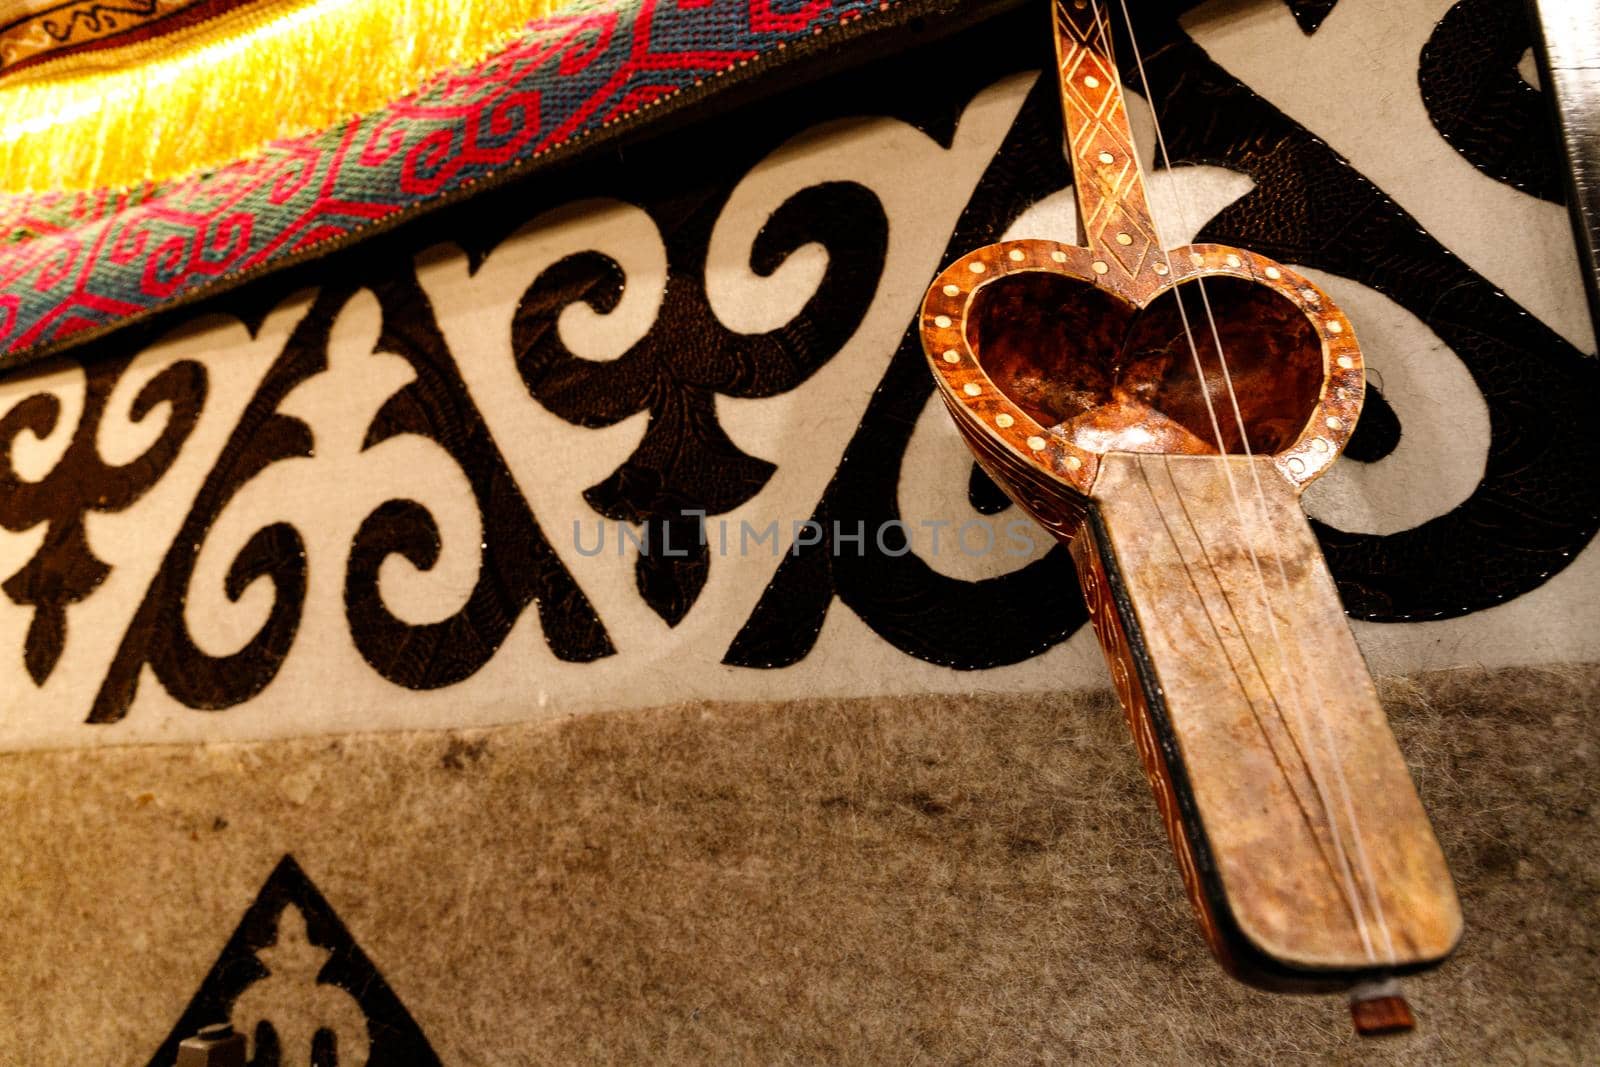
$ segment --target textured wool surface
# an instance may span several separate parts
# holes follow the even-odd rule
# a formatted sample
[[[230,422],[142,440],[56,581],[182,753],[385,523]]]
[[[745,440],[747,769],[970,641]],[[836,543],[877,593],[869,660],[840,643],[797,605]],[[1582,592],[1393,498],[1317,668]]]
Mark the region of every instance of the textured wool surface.
[[[1600,983],[1600,842],[1593,725],[1600,666],[1443,673],[1382,683],[1390,717],[1459,882],[1469,930],[1456,957],[1408,986],[1421,1026],[1413,1035],[1361,1044],[1339,998],[1272,996],[1232,983],[1206,956],[1118,711],[1109,695],[1065,695],[1053,701],[931,698],[682,707],[461,733],[412,733],[250,744],[17,753],[0,760],[0,1063],[144,1064],[163,1041],[279,859],[292,853],[447,1064],[614,1062],[800,1063],[1141,1062],[1581,1063],[1600,1060],[1593,996]]]

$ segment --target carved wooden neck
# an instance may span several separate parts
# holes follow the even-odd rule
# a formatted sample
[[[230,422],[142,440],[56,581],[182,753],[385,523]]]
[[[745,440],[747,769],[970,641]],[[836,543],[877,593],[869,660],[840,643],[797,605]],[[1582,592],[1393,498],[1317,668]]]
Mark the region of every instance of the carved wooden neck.
[[[1097,263],[1127,279],[1123,287],[1137,292],[1158,287],[1167,262],[1149,207],[1114,56],[1110,11],[1101,0],[1054,0],[1054,18],[1058,79],[1085,244],[1094,252]]]

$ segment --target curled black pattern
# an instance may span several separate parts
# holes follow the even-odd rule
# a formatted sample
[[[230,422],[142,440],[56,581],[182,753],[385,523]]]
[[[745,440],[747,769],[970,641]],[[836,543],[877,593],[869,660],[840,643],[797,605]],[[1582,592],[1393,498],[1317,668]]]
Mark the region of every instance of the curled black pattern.
[[[1542,92],[1524,81],[1517,68],[1522,57],[1535,40],[1528,5],[1522,0],[1460,0],[1443,16],[1421,53],[1418,78],[1424,105],[1435,128],[1453,148],[1487,176],[1555,204],[1564,201],[1564,183],[1559,142]]]
[[[345,585],[346,610],[353,641],[367,662],[389,681],[412,688],[434,688],[466,679],[493,656],[523,608],[537,599],[547,643],[562,659],[588,661],[613,651],[599,618],[544,538],[453,367],[425,296],[409,273],[382,277],[371,285],[384,315],[378,350],[402,356],[416,372],[416,379],[387,400],[366,432],[366,449],[400,433],[416,433],[438,442],[464,470],[481,511],[485,543],[478,581],[466,604],[448,620],[426,625],[406,624],[389,613],[377,588],[377,573],[386,555],[400,553],[421,568],[438,559],[439,530],[425,508],[413,501],[389,501],[363,522],[354,536]],[[252,536],[229,567],[224,592],[235,601],[252,582],[265,577],[273,587],[272,607],[262,628],[238,652],[218,657],[198,649],[186,627],[184,604],[204,537],[237,491],[275,462],[313,455],[312,432],[303,422],[276,410],[294,387],[327,369],[327,346],[334,321],[355,290],[344,285],[323,290],[294,331],[251,401],[200,492],[124,637],[89,715],[89,722],[114,722],[124,717],[134,698],[141,668],[147,663],[170,695],[192,709],[221,710],[252,698],[272,681],[293,645],[307,594],[307,566],[303,539],[289,522],[272,523]]]
[[[36,483],[22,480],[11,461],[16,439],[24,429],[41,439],[55,430],[61,406],[54,394],[42,393],[27,398],[0,419],[0,526],[18,532],[46,523],[45,539],[30,560],[0,586],[13,603],[35,609],[24,645],[24,663],[35,685],[44,685],[66,645],[66,607],[87,598],[110,575],[111,567],[92,553],[85,536],[84,519],[90,510],[106,513],[124,510],[144,495],[169,469],[194,427],[207,394],[207,374],[201,364],[184,359],[160,371],[138,391],[129,413],[132,422],[141,423],[158,405],[168,404],[167,420],[156,440],[136,459],[116,466],[106,464],[98,452],[97,438],[110,395],[129,366],[128,357],[87,366],[83,411],[65,452],[46,477]]]
[[[286,523],[273,523],[253,533],[231,563],[223,584],[226,597],[236,603],[249,585],[264,577],[273,585],[273,598],[266,622],[238,651],[217,657],[200,650],[181,621],[163,619],[168,625],[160,647],[152,651],[150,662],[168,692],[188,706],[205,710],[220,710],[249,699],[264,688],[291,647],[304,604],[307,582],[304,545],[298,530]]]
[[[1326,270],[1380,291],[1414,314],[1447,344],[1471,374],[1489,409],[1491,436],[1484,476],[1468,499],[1451,511],[1411,529],[1388,535],[1353,533],[1313,523],[1349,614],[1376,621],[1424,620],[1464,615],[1511,599],[1539,587],[1571,562],[1600,528],[1599,440],[1589,429],[1600,394],[1600,364],[1586,357],[1437,242],[1409,215],[1333,150],[1217,66],[1176,25],[1141,9],[1140,43],[1149,49],[1147,68],[1173,162],[1221,165],[1250,174],[1257,188],[1222,211],[1197,238],[1242,246],[1279,260]]]
[[[974,462],[969,473],[968,500],[974,510],[983,515],[992,515],[1001,513],[1011,506],[1011,501],[992,479]]]
[[[183,611],[199,552],[213,523],[240,489],[274,462],[313,454],[312,434],[303,421],[277,412],[278,403],[297,385],[326,368],[326,343],[333,316],[348,294],[323,292],[293,333],[245,410],[204,483],[125,632],[88,715],[88,723],[120,722],[133,702],[144,665],[149,665],[168,694],[190,708],[219,711],[252,698],[271,681],[292,645],[303,609],[307,580],[304,540],[289,523],[275,523],[254,533],[229,566],[224,592],[235,601],[249,584],[264,577],[272,585],[272,605],[263,627],[238,651],[218,658],[202,651],[192,640]]]
[[[345,583],[346,612],[354,642],[364,658],[383,677],[407,688],[428,689],[451,685],[473,674],[494,655],[524,608],[537,601],[543,635],[556,657],[585,663],[614,653],[613,646],[592,606],[552,548],[519,491],[482,418],[469,400],[432,315],[430,303],[410,274],[375,284],[385,326],[377,349],[406,358],[417,377],[386,402],[366,432],[364,450],[400,434],[417,434],[438,442],[465,472],[481,517],[483,546],[478,579],[466,603],[448,619],[426,624],[409,624],[392,615],[382,599],[377,576],[385,557],[398,553],[419,569],[430,569],[440,557],[440,534],[434,518],[422,504],[408,499],[388,500],[361,523],[353,539]]]
[[[1597,445],[1582,433],[1600,391],[1600,370],[1455,258],[1342,158],[1214,65],[1177,28],[1175,3],[1140,5],[1140,37],[1175,162],[1213,164],[1249,173],[1257,188],[1211,221],[1201,238],[1229,242],[1354,279],[1396,299],[1448,343],[1474,376],[1490,409],[1492,441],[1484,480],[1462,506],[1414,529],[1383,537],[1317,528],[1351,613],[1380,621],[1432,618],[1478,610],[1538,587],[1588,543],[1600,522]],[[623,199],[645,204],[666,236],[672,273],[662,311],[650,335],[620,360],[597,365],[574,359],[555,338],[554,316],[579,299],[602,313],[615,306],[624,281],[615,262],[589,252],[556,263],[529,288],[512,329],[521,374],[539,401],[577,425],[605,425],[647,409],[652,420],[645,444],[588,498],[607,517],[663,528],[689,506],[715,513],[749,499],[771,475],[770,463],[737,450],[714,420],[713,394],[769,395],[805,378],[851,334],[881,271],[882,216],[870,194],[851,185],[817,186],[786,203],[751,249],[753,268],[770,271],[799,244],[819,240],[829,248],[829,274],[856,283],[813,297],[801,318],[764,339],[730,335],[708,310],[703,291],[704,245],[729,189],[771,143],[828,115],[857,112],[864,95],[884,114],[908,112],[911,97],[943,139],[973,89],[1022,67],[1047,68],[1048,57],[998,47],[1029,36],[1036,11],[976,26],[961,43],[885,62],[769,110],[730,129],[752,134],[731,156],[697,149],[729,137],[731,119],[655,153],[698,160],[675,188]],[[551,565],[515,555],[532,522],[450,364],[411,281],[383,289],[385,347],[411,361],[419,381],[392,400],[368,431],[369,445],[397,432],[419,432],[441,443],[466,472],[484,519],[485,563],[465,613],[445,623],[410,628],[383,609],[375,575],[391,552],[425,568],[439,557],[438,526],[420,503],[397,498],[379,508],[355,531],[346,578],[346,606],[353,636],[373,667],[401,685],[447,685],[486,659],[529,595],[517,576]],[[897,648],[928,661],[973,669],[1020,661],[1066,639],[1084,620],[1068,559],[1060,550],[1003,577],[968,583],[940,575],[895,543],[834,547],[830,537],[784,562],[724,658],[730,664],[779,667],[806,656],[835,596]],[[310,453],[304,426],[274,411],[286,391],[321,369],[328,322],[349,293],[324,293],[264,383],[194,505],[109,673],[92,721],[120,719],[145,662],[174,694],[200,708],[237,703],[273,677],[293,629],[268,627],[226,671],[196,660],[182,633],[181,603],[201,540],[232,494],[271,461]],[[813,516],[823,528],[876,529],[893,518],[904,451],[933,386],[908,330]],[[951,254],[992,241],[1029,201],[1066,183],[1051,85],[1036,86],[958,225]],[[229,595],[260,576],[275,583],[274,618],[298,619],[306,569],[297,535],[282,524],[259,532],[229,570]],[[575,659],[610,648],[587,602],[534,592],[551,646]],[[646,600],[668,620],[681,618],[702,586],[708,560],[661,559],[638,574]],[[1404,429],[1375,395],[1349,451],[1353,459],[1380,459]],[[926,67],[930,55],[963,73],[936,93],[900,88],[905,63]],[[981,478],[970,489],[975,506],[1001,507]],[[45,426],[47,412],[38,403],[13,419]],[[574,590],[564,571],[534,581]],[[699,541],[672,530],[675,546]]]
[[[816,290],[793,320],[763,335],[738,334],[724,326],[712,311],[704,286],[706,247],[729,194],[651,205],[666,242],[670,281],[655,323],[646,335],[615,361],[597,362],[576,358],[561,341],[555,324],[563,309],[580,300],[601,314],[615,309],[626,282],[616,261],[593,251],[568,256],[546,269],[524,294],[511,327],[518,369],[531,394],[556,415],[581,426],[606,426],[648,409],[649,423],[640,445],[616,472],[584,492],[587,503],[606,518],[643,526],[652,546],[669,541],[689,554],[641,553],[635,568],[640,594],[663,619],[675,626],[692,607],[709,574],[710,559],[701,518],[686,511],[723,514],[756,496],[776,468],[769,462],[742,452],[716,421],[715,397],[764,398],[796,388],[830,359],[854,334],[876,291],[887,245],[887,222],[876,196],[855,182],[832,182],[802,189],[783,203],[762,228],[752,246],[750,264],[756,274],[769,277],[798,247],[816,242],[828,251],[828,266]]]
[[[1007,574],[974,582],[941,575],[911,551],[892,523],[900,520],[897,493],[903,459],[915,424],[934,389],[922,352],[917,322],[911,322],[812,518],[825,531],[819,542],[785,558],[750,616],[727,650],[723,663],[749,667],[785,667],[810,652],[835,595],[895,648],[922,659],[960,669],[983,669],[1025,660],[1065,640],[1087,620],[1069,554],[1058,544],[1045,556]],[[947,246],[946,260],[996,239],[1031,202],[1062,187],[1070,179],[1060,152],[1059,117],[1052,84],[1041,78],[1030,93],[1003,144],[982,177]],[[969,492],[987,507],[995,506],[994,489],[974,475]],[[848,535],[863,527],[868,533],[863,545],[834,544],[835,523]],[[872,533],[889,530],[881,541]]]

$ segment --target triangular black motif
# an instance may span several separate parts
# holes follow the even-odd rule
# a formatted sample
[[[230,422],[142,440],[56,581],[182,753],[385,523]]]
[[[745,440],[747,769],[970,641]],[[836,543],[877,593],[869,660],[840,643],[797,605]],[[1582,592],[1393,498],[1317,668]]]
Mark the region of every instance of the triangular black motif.
[[[1303,32],[1309,35],[1315,33],[1337,2],[1337,0],[1286,0]]]
[[[411,1016],[327,902],[291,855],[285,855],[274,869],[175,1026],[149,1063],[149,1067],[173,1067],[180,1042],[208,1024],[230,1020],[252,1040],[249,1067],[280,1067],[280,1051],[289,1063],[310,1062],[316,1067],[346,1067],[364,1060],[369,1067],[439,1067],[440,1061]],[[300,996],[313,996],[320,1009],[314,1019],[270,1018],[271,983],[297,979]],[[365,1040],[365,1056],[347,1054]]]

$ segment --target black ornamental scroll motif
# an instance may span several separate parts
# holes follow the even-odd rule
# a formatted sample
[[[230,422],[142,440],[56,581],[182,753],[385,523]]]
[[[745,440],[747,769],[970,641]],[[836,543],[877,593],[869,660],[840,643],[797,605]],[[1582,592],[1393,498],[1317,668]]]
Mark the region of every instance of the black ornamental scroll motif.
[[[1568,564],[1600,527],[1600,485],[1591,475],[1600,459],[1600,443],[1585,432],[1589,413],[1600,400],[1600,369],[1454,256],[1338,154],[1213,63],[1177,24],[1185,4],[1144,4],[1133,9],[1157,108],[1176,165],[1209,164],[1248,173],[1257,188],[1213,218],[1196,239],[1252,248],[1274,258],[1339,274],[1391,296],[1443,338],[1472,374],[1490,408],[1491,436],[1488,468],[1473,494],[1456,509],[1411,529],[1387,535],[1354,533],[1314,524],[1350,615],[1381,622],[1455,617],[1504,602],[1538,587]],[[868,541],[863,555],[834,551],[828,537],[784,562],[725,655],[726,664],[783,667],[807,655],[835,595],[898,649],[934,662],[973,670],[1024,659],[1062,640],[1082,621],[1079,606],[1053,605],[1055,628],[1036,610],[1039,589],[1070,590],[1070,573],[1050,556],[1002,578],[967,584],[938,576],[913,555],[895,556]],[[813,517],[824,525],[892,519],[900,461],[929,384],[909,331]],[[1060,185],[1060,118],[1036,88],[957,228],[965,249],[995,238],[1003,226],[979,224],[987,210],[1004,219]],[[1376,388],[1346,456],[1358,462],[1374,462],[1392,452],[1404,428]],[[1021,188],[1008,215],[990,199],[1009,170]],[[999,18],[979,32],[1025,33]],[[998,53],[968,38],[966,55]],[[1125,72],[1137,69],[1131,55],[1122,57]]]
[[[420,570],[434,566],[440,554],[439,529],[427,509],[415,501],[398,498],[384,503],[360,525],[352,544],[346,583],[346,608],[352,636],[363,657],[386,679],[412,689],[439,688],[469,677],[493,656],[523,609],[536,600],[543,633],[553,652],[564,661],[589,662],[615,651],[598,616],[543,534],[458,375],[425,295],[409,274],[377,284],[374,289],[384,310],[384,328],[377,349],[405,357],[418,377],[386,402],[367,431],[364,450],[400,434],[418,434],[442,444],[469,479],[483,526],[483,554],[478,579],[465,605],[445,621],[411,625],[396,618],[384,604],[378,584],[379,567],[390,554],[400,554]]]
[[[1564,200],[1561,150],[1543,93],[1523,79],[1518,64],[1534,42],[1530,6],[1522,0],[1460,0],[1443,16],[1421,53],[1418,78],[1422,99],[1432,124],[1452,147],[1484,174],[1542,199],[1561,204]]]
[[[53,432],[62,413],[59,399],[45,391],[24,399],[0,420],[0,527],[19,532],[46,523],[44,542],[26,565],[0,585],[12,602],[35,610],[25,641],[24,662],[35,685],[44,685],[59,659],[65,643],[67,607],[88,597],[110,574],[111,567],[92,553],[86,538],[84,522],[88,511],[113,512],[128,508],[163,477],[193,430],[206,396],[207,374],[199,363],[186,359],[161,370],[138,391],[128,416],[139,424],[163,404],[168,406],[159,436],[137,458],[120,465],[108,465],[99,453],[98,438],[109,398],[127,370],[130,359],[107,360],[85,368],[86,385],[82,413],[62,457],[41,481],[23,480],[14,468],[13,453],[18,436],[25,431],[40,439]]]
[[[768,274],[802,244],[823,244],[829,257],[824,279],[797,318],[767,335],[737,335],[716,321],[705,292],[705,246],[734,186],[781,141],[822,120],[869,111],[908,120],[948,145],[957,116],[983,84],[1049,63],[1034,11],[1019,11],[971,28],[963,36],[682,132],[671,144],[633,148],[625,171],[605,160],[540,193],[539,206],[605,190],[646,208],[664,236],[672,274],[654,328],[619,360],[591,364],[564,349],[552,324],[562,308],[579,301],[604,314],[627,282],[616,262],[592,252],[564,258],[531,282],[510,326],[522,380],[540,403],[577,426],[601,426],[648,411],[645,439],[616,473],[588,490],[588,503],[609,518],[645,525],[657,539],[689,509],[718,514],[748,500],[767,483],[772,463],[738,450],[714,419],[716,395],[769,396],[802,382],[848,341],[877,290],[888,226],[876,197],[856,183],[828,182],[797,192],[773,215],[750,249],[751,268]],[[1136,5],[1155,104],[1176,165],[1211,164],[1250,174],[1256,187],[1208,222],[1199,239],[1223,241],[1342,276],[1388,295],[1447,343],[1481,389],[1491,420],[1488,461],[1480,484],[1457,508],[1408,530],[1382,535],[1316,527],[1351,614],[1379,621],[1425,620],[1474,612],[1538,588],[1587,545],[1600,525],[1600,445],[1585,429],[1600,395],[1600,368],[1470,269],[1334,151],[1215,65],[1176,23],[1185,3]],[[446,352],[426,300],[410,274],[369,259],[352,274],[379,297],[383,350],[407,360],[417,379],[390,398],[366,432],[367,448],[400,433],[435,440],[462,469],[480,513],[484,547],[476,588],[452,619],[414,627],[385,608],[377,575],[391,553],[427,569],[439,556],[439,527],[421,504],[397,495],[361,521],[341,566],[350,637],[372,668],[400,686],[422,688],[459,683],[493,655],[519,613],[537,600],[546,642],[564,660],[593,661],[612,650],[600,620],[544,538],[471,401],[456,366],[482,354]],[[835,463],[832,479],[811,513],[826,536],[779,563],[768,588],[725,652],[728,664],[782,667],[806,656],[835,597],[899,650],[928,661],[971,670],[1020,661],[1062,641],[1082,623],[1069,561],[1057,551],[1003,576],[968,582],[940,575],[893,537],[901,464],[932,385],[906,333],[841,459],[805,453],[804,463]],[[320,295],[263,381],[197,496],[122,640],[89,718],[98,723],[122,718],[146,664],[174,698],[193,708],[222,709],[248,699],[274,678],[294,639],[308,585],[302,537],[290,522],[266,523],[231,563],[224,590],[235,597],[259,577],[272,585],[273,607],[258,634],[233,656],[206,656],[188,635],[182,609],[201,544],[234,494],[271,464],[312,453],[310,428],[277,408],[292,388],[326,368],[328,331],[356,281],[343,278]],[[146,455],[110,474],[94,466],[92,422],[123,363],[94,364],[84,422],[50,480],[72,489],[46,507],[7,465],[0,515],[9,530],[48,522],[44,548],[0,589],[36,610],[25,659],[37,681],[59,656],[65,607],[88,595],[101,575],[81,533],[86,511],[126,506],[167,468],[205,396],[200,367],[178,363],[147,385],[135,402],[135,421],[170,401],[169,422]],[[1044,82],[1034,86],[951,238],[965,248],[996,237],[1028,204],[1066,184],[1057,108]],[[668,622],[683,618],[703,586],[711,560],[705,552],[682,559],[653,554],[635,573],[642,596]],[[489,246],[531,214],[528,196],[466,205],[453,233]],[[1375,392],[1345,456],[1359,463],[1388,455],[1406,427]],[[57,414],[50,399],[31,398],[0,419],[0,444],[49,431]],[[968,497],[989,515],[1008,505],[975,473]],[[833,550],[833,525],[891,532]],[[698,546],[698,520],[669,531],[673,546]],[[954,72],[933,85],[913,72],[931,67]],[[1054,595],[1049,611],[1038,610],[1041,589]],[[1040,39],[1037,55],[1014,46]]]
[[[705,258],[712,231],[728,194],[666,197],[651,208],[665,236],[670,279],[656,320],[648,334],[615,361],[597,362],[575,357],[562,342],[555,324],[562,311],[577,300],[604,314],[616,307],[626,281],[615,261],[594,251],[566,257],[545,270],[524,294],[512,326],[518,370],[533,395],[548,409],[573,424],[602,428],[647,409],[649,423],[640,445],[617,471],[583,493],[590,506],[609,519],[642,526],[653,551],[639,554],[635,577],[642,597],[668,624],[677,625],[692,607],[709,574],[710,558],[701,515],[724,514],[756,496],[776,469],[771,462],[742,453],[716,421],[715,396],[761,399],[793,389],[815,373],[854,333],[872,300],[882,271],[888,224],[876,196],[853,182],[835,182],[806,187],[782,204],[758,234],[749,258],[756,274],[769,277],[798,247],[815,242],[827,249],[829,266],[816,290],[795,318],[766,334],[738,334],[723,325],[712,310],[705,289]]]
[[[172,1067],[181,1041],[208,1025],[230,1021],[251,1039],[249,1067],[273,1067],[310,1062],[318,1067],[364,1063],[371,1067],[438,1067],[440,1060],[407,1008],[331,906],[293,857],[286,854],[276,865],[169,1034],[149,1062],[149,1067]],[[297,988],[275,989],[291,981]]]
[[[523,608],[537,599],[545,639],[557,657],[581,663],[614,651],[596,613],[552,549],[522,498],[445,350],[426,299],[409,273],[372,283],[384,317],[378,349],[406,358],[418,377],[385,404],[366,433],[365,448],[400,433],[417,433],[436,441],[463,467],[483,521],[484,544],[478,579],[466,604],[451,619],[415,626],[398,620],[384,607],[377,585],[377,569],[390,553],[400,553],[418,568],[431,567],[439,554],[438,528],[425,508],[411,500],[391,499],[362,523],[353,540],[346,583],[346,606],[354,643],[375,670],[400,686],[430,688],[452,684],[472,674],[494,654]],[[236,426],[126,632],[91,710],[89,722],[118,722],[131,705],[143,666],[148,664],[171,696],[193,709],[219,710],[252,698],[275,677],[294,640],[306,596],[308,567],[302,535],[288,521],[265,525],[249,539],[226,573],[225,592],[234,601],[259,577],[271,581],[274,597],[267,621],[243,647],[230,655],[212,656],[196,646],[183,615],[200,548],[213,523],[236,493],[273,463],[315,452],[310,427],[277,409],[292,388],[327,369],[327,344],[334,320],[354,291],[347,286],[325,288],[293,332]]]
[[[1002,576],[971,582],[942,575],[912,551],[900,532],[897,493],[903,459],[917,420],[933,392],[915,322],[905,334],[812,518],[824,535],[784,559],[753,612],[724,655],[727,665],[777,668],[794,663],[811,651],[835,595],[898,649],[931,662],[964,669],[981,669],[1026,659],[1066,639],[1086,620],[1069,556],[1057,545],[1040,559]],[[1059,114],[1052,83],[1041,78],[1030,92],[1001,147],[980,180],[947,245],[946,255],[997,239],[1009,223],[1038,198],[1065,185],[1070,176],[1059,148]],[[1004,497],[974,468],[968,495],[993,513]],[[889,531],[882,540],[871,535],[849,549],[835,544],[835,528]],[[1039,590],[1063,590],[1062,598],[1048,597],[1049,610],[1039,610]]]
[[[1174,164],[1207,163],[1244,171],[1258,184],[1203,228],[1197,240],[1242,245],[1281,261],[1328,271],[1382,292],[1423,321],[1461,360],[1488,404],[1491,433],[1486,469],[1473,493],[1453,510],[1410,529],[1387,535],[1353,533],[1314,523],[1349,614],[1386,623],[1465,615],[1528,593],[1568,565],[1600,528],[1600,441],[1587,429],[1600,396],[1600,368],[1435,240],[1405,211],[1322,141],[1261,99],[1215,63],[1171,21],[1141,6],[1139,36],[1157,108]]]
[[[276,461],[312,455],[314,445],[310,429],[301,420],[278,413],[277,406],[295,385],[325,368],[327,329],[339,297],[325,291],[296,329],[234,428],[223,451],[203,483],[175,539],[124,634],[87,718],[92,724],[121,721],[133,701],[144,665],[149,665],[169,694],[189,707],[213,710],[231,707],[255,695],[270,682],[292,645],[306,593],[306,563],[303,539],[291,524],[280,522],[263,527],[250,538],[229,567],[224,592],[234,601],[257,579],[267,578],[273,587],[273,602],[266,622],[242,648],[227,656],[210,656],[195,645],[183,615],[192,574],[207,532],[230,500],[249,481]]]

